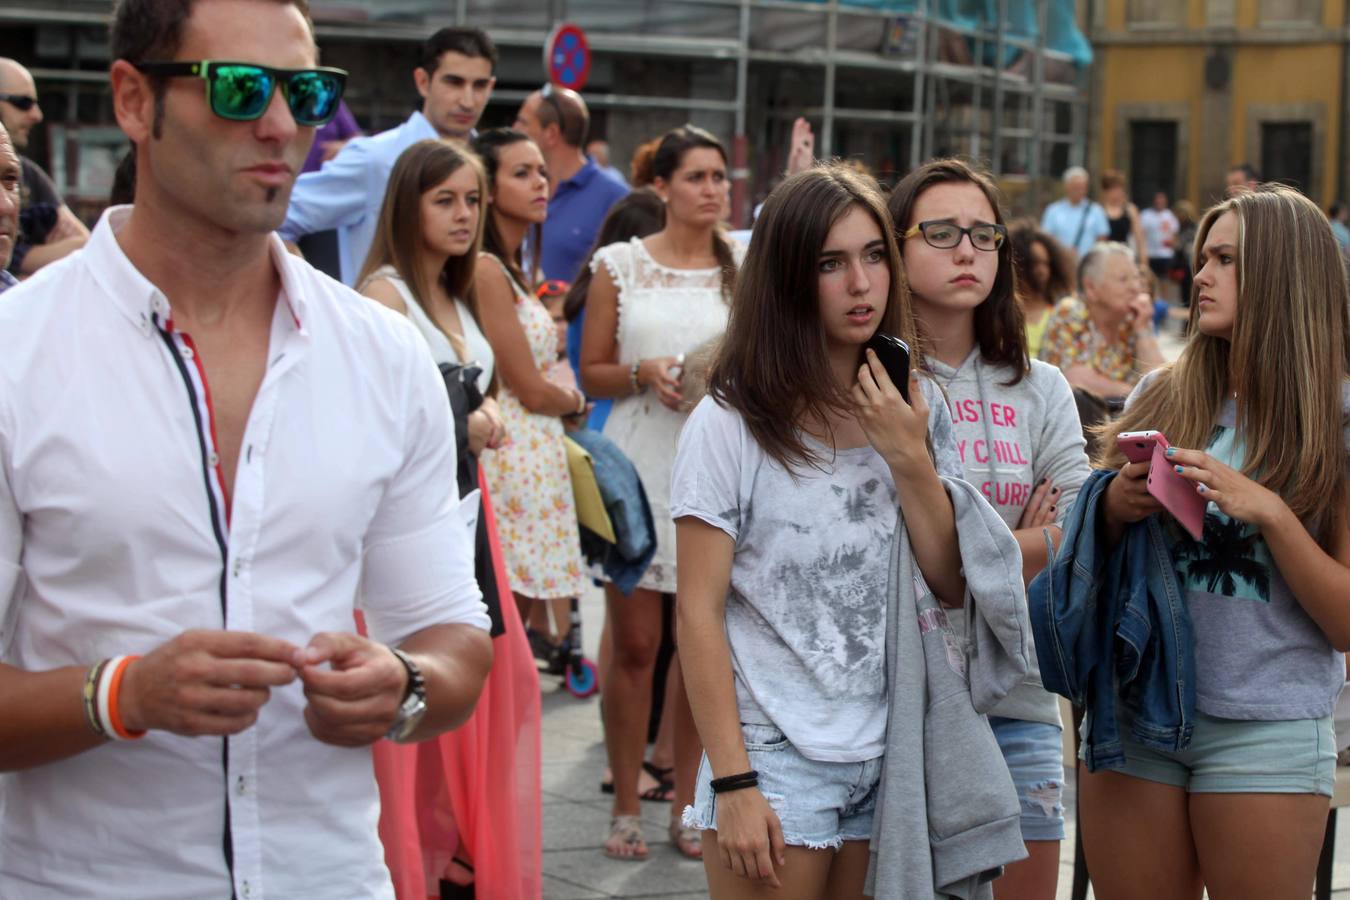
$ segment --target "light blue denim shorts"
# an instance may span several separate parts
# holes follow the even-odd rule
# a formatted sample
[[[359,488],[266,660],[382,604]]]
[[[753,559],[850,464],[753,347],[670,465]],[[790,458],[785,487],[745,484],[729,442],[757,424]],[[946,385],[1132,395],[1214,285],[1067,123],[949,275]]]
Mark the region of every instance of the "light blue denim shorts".
[[[1121,725],[1122,743],[1127,765],[1115,771],[1147,780],[1180,787],[1192,793],[1280,793],[1333,795],[1335,783],[1336,745],[1332,714],[1321,718],[1278,721],[1241,720],[1216,718],[1197,711],[1190,745],[1183,751],[1162,751],[1139,743],[1129,733],[1128,722]]]
[[[742,724],[742,733],[751,768],[758,772],[759,789],[780,819],[786,845],[818,849],[838,849],[844,841],[870,840],[882,765],[882,757],[854,763],[820,762],[804,758],[776,726]],[[712,770],[705,753],[699,766],[693,805],[684,810],[685,827],[716,830],[716,798],[711,789]]]
[[[1063,801],[1064,781],[1062,730],[1053,724],[989,716],[989,721],[1017,790],[1021,809],[1020,823],[1024,841],[1062,841],[1066,837]]]

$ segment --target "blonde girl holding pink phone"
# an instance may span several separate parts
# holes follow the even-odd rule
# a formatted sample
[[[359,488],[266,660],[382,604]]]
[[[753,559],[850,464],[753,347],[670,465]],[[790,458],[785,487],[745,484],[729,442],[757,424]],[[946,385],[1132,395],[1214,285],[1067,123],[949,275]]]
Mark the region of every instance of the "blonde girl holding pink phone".
[[[1336,773],[1332,710],[1345,679],[1343,652],[1350,642],[1350,517],[1347,513],[1347,444],[1350,440],[1350,307],[1340,250],[1326,218],[1314,204],[1293,189],[1270,184],[1234,197],[1208,211],[1198,229],[1190,321],[1192,337],[1176,363],[1146,377],[1133,392],[1121,418],[1105,429],[1101,465],[1120,469],[1103,496],[1099,544],[1120,542],[1126,527],[1163,509],[1146,486],[1147,463],[1129,463],[1115,441],[1118,432],[1160,431],[1169,439],[1168,459],[1209,503],[1202,540],[1196,542],[1167,517],[1176,573],[1194,629],[1196,715],[1190,745],[1177,753],[1143,747],[1123,728],[1125,767],[1082,776],[1079,816],[1095,893],[1102,900],[1198,900],[1206,887],[1213,898],[1306,897],[1310,894]]]

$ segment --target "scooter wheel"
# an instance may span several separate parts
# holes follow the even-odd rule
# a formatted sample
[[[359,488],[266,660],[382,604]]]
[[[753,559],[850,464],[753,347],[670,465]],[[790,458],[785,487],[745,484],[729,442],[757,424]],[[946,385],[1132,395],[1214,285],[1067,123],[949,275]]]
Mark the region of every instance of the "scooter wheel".
[[[594,663],[588,659],[583,658],[569,665],[564,678],[564,688],[577,698],[587,698],[598,691],[598,671]]]

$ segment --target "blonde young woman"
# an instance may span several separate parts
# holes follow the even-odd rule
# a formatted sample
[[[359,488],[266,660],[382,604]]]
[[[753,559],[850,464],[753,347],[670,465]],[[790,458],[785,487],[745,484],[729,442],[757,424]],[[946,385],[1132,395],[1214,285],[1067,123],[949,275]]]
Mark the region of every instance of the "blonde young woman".
[[[1347,414],[1350,410],[1350,320],[1344,268],[1330,225],[1314,204],[1290,188],[1267,186],[1238,195],[1207,212],[1199,227],[1189,343],[1176,363],[1141,381],[1121,417],[1107,429],[1103,465],[1121,470],[1102,495],[1098,545],[1114,545],[1129,524],[1160,514],[1175,538],[1171,552],[1194,632],[1196,716],[1189,748],[1176,753],[1144,747],[1123,727],[1125,768],[1082,777],[1079,818],[1096,896],[1105,900],[1198,900],[1204,886],[1214,898],[1291,898],[1309,896],[1336,774],[1332,709],[1346,677],[1342,652],[1350,638],[1350,491],[1347,473]],[[1171,444],[1170,461],[1209,503],[1202,542],[1187,538],[1146,490],[1147,464],[1128,464],[1115,446],[1115,433],[1147,429],[1161,431]]]

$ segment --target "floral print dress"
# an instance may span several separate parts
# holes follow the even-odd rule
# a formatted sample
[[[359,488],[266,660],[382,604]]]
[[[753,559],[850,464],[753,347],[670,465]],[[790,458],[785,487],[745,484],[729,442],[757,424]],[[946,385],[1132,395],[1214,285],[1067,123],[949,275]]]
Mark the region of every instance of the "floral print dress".
[[[506,444],[495,450],[484,450],[479,458],[493,498],[502,553],[514,593],[539,600],[578,597],[583,587],[582,559],[577,518],[564,445],[564,430],[560,417],[537,414],[528,410],[506,384],[500,381],[497,399],[508,434]],[[521,288],[495,255],[482,252],[480,261],[500,266],[514,290],[516,311],[536,365],[544,371],[556,358],[557,338],[553,319],[540,301]]]

